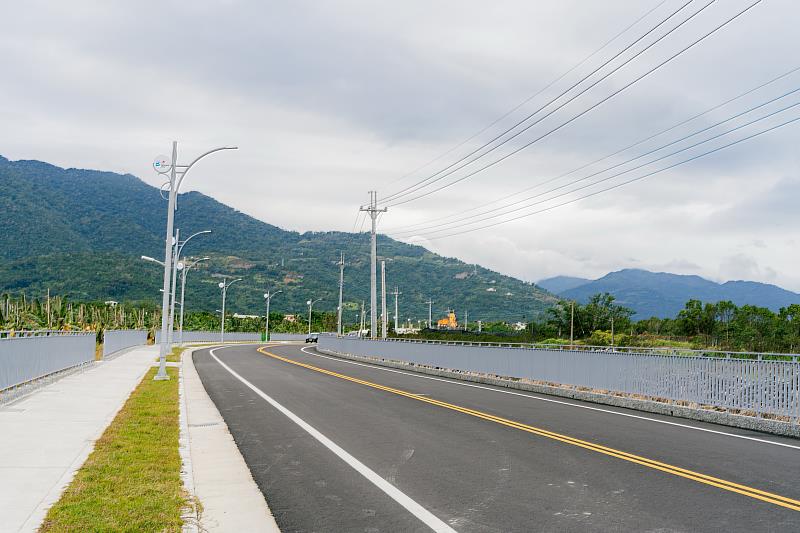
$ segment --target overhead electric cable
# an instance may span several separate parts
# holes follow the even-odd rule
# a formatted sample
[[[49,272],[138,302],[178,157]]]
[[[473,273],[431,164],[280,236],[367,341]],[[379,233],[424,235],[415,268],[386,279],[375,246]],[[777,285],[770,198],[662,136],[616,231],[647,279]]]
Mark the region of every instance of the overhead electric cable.
[[[432,223],[449,219],[470,212],[479,210],[488,205],[498,203],[539,187],[545,184],[562,178],[596,164],[644,143],[723,107],[728,104],[751,94],[788,76],[800,70],[799,65],[761,84],[677,123],[669,127],[633,143],[612,153],[568,171],[545,181],[509,194],[486,203],[466,210],[435,218],[426,221],[388,230],[389,233],[400,232],[421,226],[425,226]]]
[[[466,160],[519,127],[547,107],[552,104],[623,54],[664,24],[694,1],[689,0],[671,13],[610,58],[553,98],[501,133],[474,150],[444,168],[416,183],[383,198],[383,202],[390,202],[412,193],[429,184],[449,175],[463,167],[463,166],[437,178],[437,176]],[[610,73],[603,76],[592,87],[623,66],[627,64],[644,51],[672,32],[666,34],[633,57],[628,59]],[[671,30],[673,31],[695,16],[693,15]],[[695,15],[716,1],[717,0],[711,0],[699,11]],[[504,144],[511,139],[507,140],[496,146],[491,151]],[[486,152],[472,161],[476,160],[490,152]]]
[[[414,197],[389,204],[387,207],[392,207],[410,202],[430,195],[449,187],[481,172],[496,165],[564,127],[627,89],[681,55],[730,23],[761,2],[763,0],[757,0],[727,20],[668,58],[646,72],[578,114],[554,128],[498,159],[457,179]]]
[[[515,112],[548,89],[559,82],[600,52],[668,1],[662,0],[603,44],[593,52],[585,57],[562,74],[532,95],[528,97],[493,121],[478,131],[443,153],[433,159],[411,171],[387,183],[386,186],[402,181],[423,169],[440,160],[485,132]]]
[[[559,189],[582,181],[625,165],[674,145],[752,112],[800,91],[799,87],[788,92],[733,115],[725,119],[708,126],[629,159],[598,171],[592,173],[582,178],[572,181],[543,193],[536,194],[505,205],[486,210],[481,213],[462,217],[445,223],[431,224],[426,227],[390,232],[394,236],[423,232],[430,229],[457,224],[471,223],[507,214],[523,208],[516,209],[484,218],[477,218],[487,214],[507,209],[511,207],[528,201]],[[534,189],[556,180],[558,178],[552,178],[538,184]],[[733,128],[732,132],[740,128]],[[788,109],[784,107],[781,111]],[[751,122],[744,125],[753,124]]]
[[[430,240],[434,240],[459,235],[493,227],[531,216],[573,203],[641,180],[717,152],[798,121],[800,121],[800,116],[721,146],[691,157],[663,168],[649,172],[645,174],[584,195],[570,200],[529,213],[516,216],[509,219],[496,222],[475,228],[472,228],[437,236],[427,237]]]

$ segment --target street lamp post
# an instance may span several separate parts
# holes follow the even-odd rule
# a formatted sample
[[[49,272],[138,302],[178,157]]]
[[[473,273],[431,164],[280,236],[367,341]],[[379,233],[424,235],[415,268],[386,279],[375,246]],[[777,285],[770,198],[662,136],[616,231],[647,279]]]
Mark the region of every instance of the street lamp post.
[[[170,309],[169,330],[169,347],[171,351],[173,343],[174,327],[174,320],[176,296],[176,285],[177,272],[183,269],[185,265],[180,260],[183,248],[191,239],[199,235],[211,233],[211,230],[204,230],[193,234],[183,241],[179,240],[179,229],[177,229],[175,239],[173,263],[172,289]]]
[[[184,311],[184,299],[186,278],[189,270],[199,263],[211,259],[208,257],[204,257],[194,261],[194,262],[182,268],[181,281],[180,315],[179,322],[179,342],[180,346],[183,346],[183,333]]]
[[[178,165],[177,141],[172,142],[172,154],[170,159],[158,157],[154,163],[155,170],[163,175],[169,174],[169,189],[165,245],[165,255],[163,280],[161,338],[159,369],[154,380],[169,380],[166,370],[166,355],[169,350],[168,338],[170,289],[170,283],[172,264],[172,254],[174,223],[174,213],[176,209],[177,196],[182,182],[188,172],[198,161],[207,156],[218,151],[236,149],[236,147],[221,147],[210,150],[200,155],[187,165]]]
[[[308,334],[310,337],[311,333],[312,310],[314,303],[315,303],[321,300],[323,298],[319,298],[313,301],[308,299],[307,304],[309,307],[308,329]]]
[[[269,291],[264,294],[264,297],[266,301],[266,315],[265,336],[265,341],[269,341],[269,334],[270,302],[272,297],[282,292],[282,290],[278,290],[277,292],[273,293]]]
[[[233,284],[239,281],[242,281],[242,278],[238,278],[228,282],[223,277],[223,281],[218,284],[219,288],[222,289],[222,298],[221,321],[221,333],[220,342],[224,342],[225,320],[225,316],[226,294],[229,287]]]

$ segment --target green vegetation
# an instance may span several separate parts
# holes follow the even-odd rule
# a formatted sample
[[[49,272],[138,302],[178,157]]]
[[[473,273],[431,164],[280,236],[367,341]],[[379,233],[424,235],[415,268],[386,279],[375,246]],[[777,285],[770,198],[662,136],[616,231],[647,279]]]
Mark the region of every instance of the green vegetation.
[[[165,203],[156,189],[133,176],[77,169],[63,169],[37,161],[10,161],[0,156],[0,206],[6,225],[0,235],[0,290],[15,296],[43,299],[48,290],[74,301],[96,301],[145,302],[155,308],[160,301],[161,271],[157,265],[140,260],[141,255],[160,257],[163,253]],[[363,233],[286,231],[243,214],[195,191],[179,195],[176,225],[183,235],[210,228],[214,233],[199,237],[187,245],[186,253],[212,257],[187,275],[186,309],[212,313],[220,307],[219,274],[232,275],[245,278],[228,292],[228,309],[233,313],[253,315],[265,313],[263,294],[267,289],[284,291],[272,300],[272,311],[304,315],[308,298],[323,298],[314,309],[333,312],[338,304],[338,261],[340,250],[346,253],[345,320],[354,324],[362,301],[369,301],[369,236]],[[448,308],[463,309],[486,320],[516,321],[540,315],[558,299],[531,284],[379,235],[379,259],[386,261],[388,284],[400,287],[404,318],[427,317],[427,298],[435,300],[437,314]]]
[[[94,450],[59,500],[49,511],[41,528],[43,532],[101,531],[180,532],[182,524],[181,511],[189,504],[180,479],[181,461],[178,449],[179,429],[178,418],[179,414],[177,369],[167,368],[173,380],[157,381],[152,380],[155,369],[150,371],[134,391],[114,420],[97,442]]]
[[[606,293],[593,295],[586,305],[564,301],[550,309],[544,319],[528,322],[524,330],[516,331],[506,323],[488,323],[480,334],[476,332],[424,330],[417,335],[403,338],[425,338],[429,339],[498,342],[569,344],[571,318],[574,326],[574,343],[599,346],[663,347],[736,351],[800,353],[800,305],[792,304],[776,313],[766,308],[747,305],[739,307],[729,301],[702,304],[699,300],[690,300],[674,319],[651,318],[646,320],[632,321],[632,310],[616,304],[613,296]]]

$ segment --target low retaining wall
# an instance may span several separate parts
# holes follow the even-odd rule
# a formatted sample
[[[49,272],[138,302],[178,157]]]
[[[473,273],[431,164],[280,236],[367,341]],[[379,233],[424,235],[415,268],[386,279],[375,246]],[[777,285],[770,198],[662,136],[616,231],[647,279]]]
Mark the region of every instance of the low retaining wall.
[[[270,341],[305,341],[307,337],[307,334],[284,333],[270,333]]]
[[[103,356],[104,358],[111,354],[130,347],[147,344],[147,330],[105,330],[103,334],[104,338],[103,343]]]
[[[202,342],[220,342],[220,331],[183,331],[183,343]],[[253,342],[259,342],[261,339],[261,332],[225,332],[224,337],[225,342],[238,342],[242,341]],[[161,330],[155,331],[155,343],[159,345],[161,337]],[[173,333],[173,343],[176,344],[180,342],[180,337],[177,331]]]
[[[800,437],[800,426],[795,418],[787,421],[759,416],[747,416],[724,409],[716,410],[707,405],[656,396],[643,397],[628,391],[594,390],[579,384],[560,383],[527,375],[517,375],[470,368],[469,362],[481,356],[476,353],[469,353],[473,347],[440,345],[420,344],[340,338],[333,336],[320,336],[318,351],[346,358],[371,362],[376,364],[439,376],[570,398],[673,416],[704,421],[781,435]],[[437,348],[461,353],[449,353],[455,359],[446,364],[440,359],[436,362]],[[503,368],[503,359],[490,357],[480,363],[485,367]],[[540,351],[502,348],[492,348],[496,350],[509,350],[513,352]],[[553,351],[558,355],[570,356],[568,351]],[[527,353],[526,357],[537,357],[537,353]],[[669,378],[669,373],[665,373],[664,379]]]
[[[73,334],[6,338],[0,339],[0,391],[74,367],[95,361],[95,344],[96,336],[94,332]]]

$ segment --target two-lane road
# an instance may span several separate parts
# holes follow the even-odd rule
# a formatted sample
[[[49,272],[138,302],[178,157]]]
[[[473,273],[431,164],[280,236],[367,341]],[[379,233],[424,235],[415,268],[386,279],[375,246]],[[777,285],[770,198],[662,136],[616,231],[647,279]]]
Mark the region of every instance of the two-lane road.
[[[250,345],[196,351],[193,358],[204,385],[226,421],[259,487],[264,493],[281,530],[288,531],[587,531],[800,531],[800,441],[729,428],[403,372],[329,357],[299,345]]]

